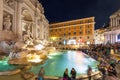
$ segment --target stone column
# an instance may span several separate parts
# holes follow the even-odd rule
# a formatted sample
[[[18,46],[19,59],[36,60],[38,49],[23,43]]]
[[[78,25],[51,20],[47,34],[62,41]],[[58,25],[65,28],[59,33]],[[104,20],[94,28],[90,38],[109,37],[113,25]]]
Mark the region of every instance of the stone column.
[[[115,25],[115,19],[113,17],[113,28]]]
[[[14,24],[13,29],[15,34],[17,34],[17,27],[16,29],[17,25],[17,1],[15,0],[15,5],[14,3],[15,7],[14,11],[15,9],[13,17],[14,16],[13,19],[14,17],[14,21],[13,24],[14,22],[13,26]]]
[[[113,19],[111,17],[111,28],[113,25]]]
[[[112,34],[110,32],[110,43],[112,43]]]
[[[119,16],[117,20],[118,25],[120,25],[119,20],[120,20]]]
[[[112,43],[114,43],[114,34],[112,32]]]
[[[116,36],[117,34],[115,32],[115,38],[114,36],[115,39],[115,43],[117,41]]]
[[[117,26],[117,16],[115,21],[116,23],[116,28]]]
[[[0,0],[0,31],[3,30],[3,0]]]
[[[111,23],[112,25],[111,26],[113,27],[113,22],[114,24],[113,19],[112,17],[111,21],[112,19]]]
[[[116,28],[118,25],[118,18],[116,16]]]
[[[110,32],[110,41],[112,44],[112,34]]]
[[[114,42],[116,42],[116,33],[114,33]]]
[[[21,40],[22,38],[22,21],[21,19],[22,15],[21,17],[22,13],[21,15],[22,11],[22,3],[23,1],[22,0],[18,0],[17,10],[16,14],[17,12],[17,23],[16,27],[18,36]]]

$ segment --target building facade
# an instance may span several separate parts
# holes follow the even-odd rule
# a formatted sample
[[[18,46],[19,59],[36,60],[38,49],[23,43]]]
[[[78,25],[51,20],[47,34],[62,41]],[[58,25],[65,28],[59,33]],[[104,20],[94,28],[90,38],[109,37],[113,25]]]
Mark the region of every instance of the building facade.
[[[90,44],[94,43],[94,23],[95,25],[94,17],[87,17],[89,18],[85,18],[74,20],[69,21],[54,23],[50,24],[50,33],[49,37],[50,35],[50,40],[58,44],[67,44],[65,45],[69,44],[67,45],[72,44],[80,44],[84,43],[86,44]]]
[[[49,26],[48,22],[49,23],[44,14],[44,10],[41,4],[38,0],[0,0],[0,5],[1,3],[0,8],[0,31],[2,31],[6,29],[6,25],[7,27],[9,24],[7,23],[8,19],[10,24],[9,29],[11,31],[18,36],[19,39],[23,39],[24,35],[27,31],[28,29],[30,34],[31,33],[32,38],[36,38],[49,40],[48,39],[49,30]]]
[[[105,29],[106,28],[102,28],[95,30],[94,36],[95,44],[104,44],[105,42],[105,38],[104,37],[105,33],[104,35]]]
[[[110,17],[110,24],[109,28],[106,29],[105,36],[105,42],[108,43],[108,42],[111,43],[120,42],[120,8],[117,12],[113,13]]]

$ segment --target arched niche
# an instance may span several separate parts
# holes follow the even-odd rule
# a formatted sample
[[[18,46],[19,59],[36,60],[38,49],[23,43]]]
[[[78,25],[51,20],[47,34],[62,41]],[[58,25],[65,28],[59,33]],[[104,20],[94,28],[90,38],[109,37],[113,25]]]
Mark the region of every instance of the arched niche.
[[[30,35],[32,38],[33,34],[33,19],[31,13],[26,9],[25,8],[22,12],[22,34],[23,36],[26,35],[28,30],[30,29],[30,31],[31,35]]]

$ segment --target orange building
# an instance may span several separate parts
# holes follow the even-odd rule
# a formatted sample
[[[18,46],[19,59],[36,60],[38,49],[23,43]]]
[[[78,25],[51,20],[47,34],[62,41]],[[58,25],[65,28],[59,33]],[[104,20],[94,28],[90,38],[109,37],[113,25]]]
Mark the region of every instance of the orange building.
[[[67,21],[55,23],[50,24],[50,32],[49,36],[50,40],[58,44],[80,44],[84,43],[86,44],[90,44],[94,43],[94,23],[95,25],[94,17],[87,17],[89,18],[84,18],[75,20]]]

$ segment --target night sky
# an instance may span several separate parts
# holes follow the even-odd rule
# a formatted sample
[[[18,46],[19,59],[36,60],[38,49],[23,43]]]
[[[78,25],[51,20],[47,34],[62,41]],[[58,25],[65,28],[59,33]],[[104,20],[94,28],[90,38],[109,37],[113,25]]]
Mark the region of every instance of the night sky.
[[[97,29],[103,26],[103,25],[108,23],[109,21],[109,16],[119,9],[120,7],[120,0],[40,0],[40,1],[43,6],[45,11],[45,15],[48,20],[50,23],[53,22],[59,22],[71,20],[83,18],[88,17],[95,16],[95,20],[96,24],[95,25],[95,29]]]

